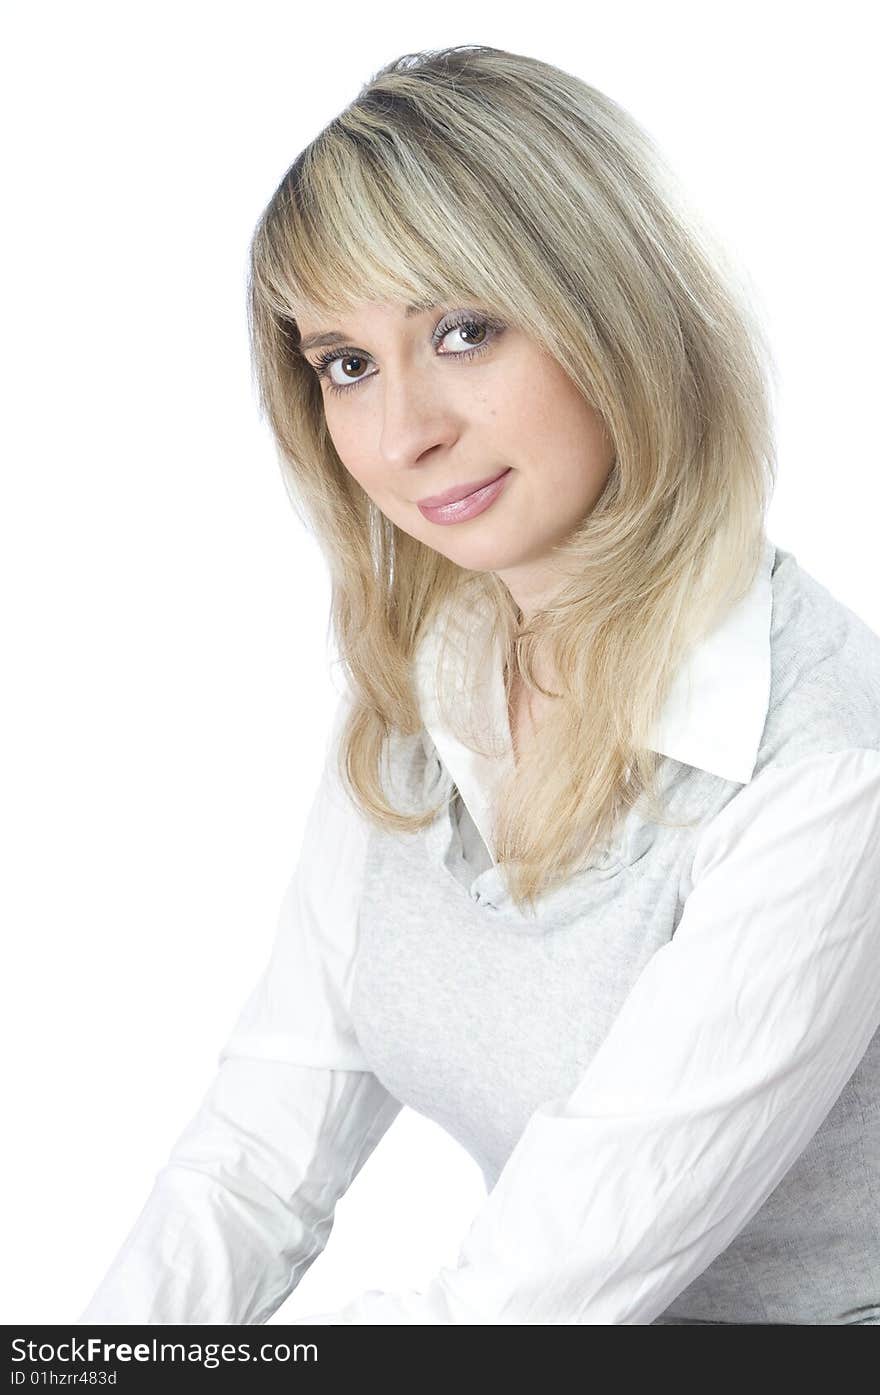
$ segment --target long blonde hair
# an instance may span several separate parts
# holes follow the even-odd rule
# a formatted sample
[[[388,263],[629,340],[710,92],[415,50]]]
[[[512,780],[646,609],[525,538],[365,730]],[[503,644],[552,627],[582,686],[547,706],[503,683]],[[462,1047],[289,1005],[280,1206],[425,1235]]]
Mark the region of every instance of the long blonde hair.
[[[509,661],[504,678],[539,692],[535,656],[549,654],[556,695],[540,731],[498,790],[493,842],[512,897],[522,911],[579,869],[639,799],[658,817],[658,755],[646,746],[683,655],[750,586],[760,563],[765,516],[777,473],[770,398],[777,371],[744,279],[689,206],[662,156],[632,117],[602,92],[546,62],[487,46],[468,45],[403,55],[381,68],[294,160],[260,217],[251,242],[248,291],[253,370],[294,508],[317,538],[332,575],[331,626],[354,701],[340,743],[340,771],[361,811],[380,827],[413,833],[434,819],[440,806],[406,812],[390,802],[381,771],[392,735],[417,736],[424,726],[413,673],[425,634],[467,596],[480,606]],[[331,312],[364,301],[436,304],[475,302],[522,329],[558,361],[602,418],[616,458],[599,501],[554,557],[565,582],[551,604],[524,622],[505,585],[492,573],[469,573],[388,521],[341,463],[326,428],[319,381],[299,351],[295,305]],[[449,705],[445,719],[467,745],[479,745],[466,713]]]

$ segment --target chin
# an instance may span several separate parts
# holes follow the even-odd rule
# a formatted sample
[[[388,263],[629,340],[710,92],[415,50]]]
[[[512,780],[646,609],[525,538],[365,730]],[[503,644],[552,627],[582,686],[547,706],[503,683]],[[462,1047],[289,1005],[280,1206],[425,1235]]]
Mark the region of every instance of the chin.
[[[464,569],[476,572],[495,572],[521,565],[527,559],[522,547],[505,546],[498,544],[493,546],[490,541],[481,546],[444,551],[444,555]]]

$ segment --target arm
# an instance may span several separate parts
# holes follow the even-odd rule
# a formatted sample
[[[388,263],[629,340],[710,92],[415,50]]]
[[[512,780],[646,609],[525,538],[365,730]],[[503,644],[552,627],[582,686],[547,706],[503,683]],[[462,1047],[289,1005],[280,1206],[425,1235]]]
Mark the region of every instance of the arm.
[[[763,1204],[819,1128],[880,1026],[880,751],[851,748],[764,771],[707,824],[698,838],[689,893],[677,932],[648,962],[579,1084],[569,1098],[549,1100],[534,1112],[463,1242],[457,1267],[442,1269],[424,1292],[367,1293],[337,1314],[320,1314],[303,1322],[419,1324],[649,1324],[723,1251]]]
[[[335,767],[336,742],[347,702],[338,706],[321,781],[309,813],[297,867],[284,898],[271,957],[219,1056],[219,1068],[196,1113],[174,1145],[138,1218],[78,1322],[173,1324],[264,1323],[296,1286],[328,1240],[336,1204],[401,1109],[363,1059],[347,1012],[356,945],[356,921],[366,843],[365,825],[340,786]]]

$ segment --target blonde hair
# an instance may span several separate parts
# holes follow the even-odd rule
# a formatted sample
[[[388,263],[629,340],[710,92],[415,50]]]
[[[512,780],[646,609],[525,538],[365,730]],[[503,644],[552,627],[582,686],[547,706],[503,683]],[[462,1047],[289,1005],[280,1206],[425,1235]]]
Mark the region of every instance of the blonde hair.
[[[419,648],[428,631],[467,597],[480,606],[509,661],[504,685],[518,673],[526,689],[538,690],[535,656],[547,654],[558,678],[543,726],[498,791],[493,842],[512,897],[522,911],[578,870],[641,798],[659,820],[657,753],[646,747],[683,655],[750,586],[759,567],[776,467],[770,398],[777,371],[743,279],[686,202],[656,147],[626,111],[589,84],[543,61],[490,47],[467,45],[403,55],[383,67],[297,157],[267,204],[252,237],[249,271],[249,315],[255,376],[294,508],[317,538],[332,575],[331,623],[353,700],[340,742],[340,771],[361,811],[378,826],[413,833],[433,820],[441,805],[408,813],[389,802],[381,771],[392,735],[417,736],[423,726],[414,675]],[[345,469],[326,430],[320,384],[298,349],[297,304],[330,313],[361,301],[481,305],[526,332],[559,362],[603,420],[616,454],[602,497],[554,557],[565,582],[551,604],[524,622],[505,585],[492,573],[469,573],[389,522]],[[445,719],[465,743],[482,750],[466,714],[448,705]]]

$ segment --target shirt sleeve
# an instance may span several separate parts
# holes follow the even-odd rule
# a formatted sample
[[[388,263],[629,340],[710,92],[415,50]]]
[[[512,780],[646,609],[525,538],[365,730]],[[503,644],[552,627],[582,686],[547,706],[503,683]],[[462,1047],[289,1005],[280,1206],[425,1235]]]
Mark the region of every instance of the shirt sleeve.
[[[698,833],[683,914],[674,936],[647,962],[580,1083],[568,1097],[547,1101],[534,1112],[464,1239],[456,1266],[442,1269],[425,1291],[368,1292],[339,1312],[301,1319],[316,1323],[477,1324],[649,1324],[725,1249],[766,1200],[817,1131],[880,1027],[880,751],[852,748],[764,770]]]
[[[349,699],[346,693],[337,707],[320,783],[309,810],[298,862],[282,903],[271,956],[220,1053],[217,1072],[196,1113],[175,1142],[142,1210],[78,1323],[188,1324],[261,1324],[280,1306],[324,1247],[332,1226],[335,1206],[402,1107],[371,1072],[361,1052],[349,1013],[359,902],[367,840],[366,825],[342,787],[335,764],[338,737]]]

